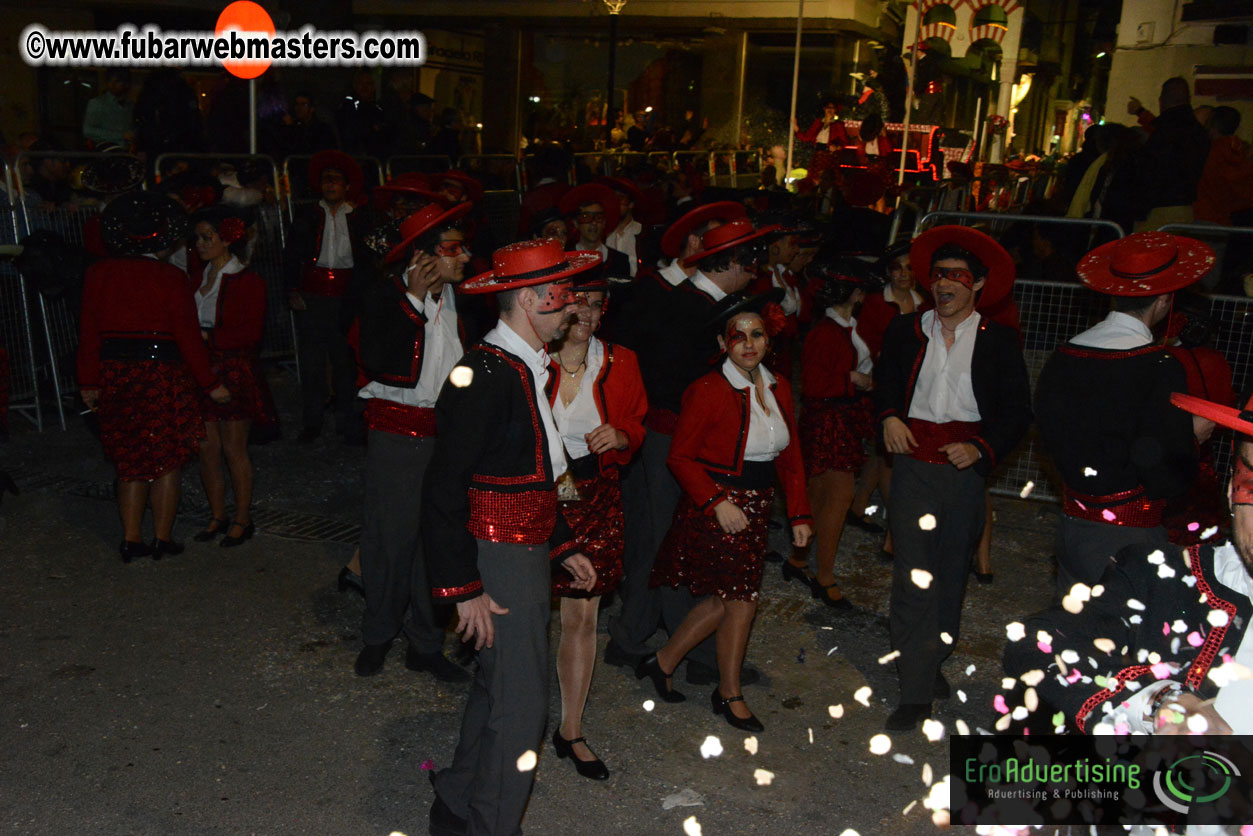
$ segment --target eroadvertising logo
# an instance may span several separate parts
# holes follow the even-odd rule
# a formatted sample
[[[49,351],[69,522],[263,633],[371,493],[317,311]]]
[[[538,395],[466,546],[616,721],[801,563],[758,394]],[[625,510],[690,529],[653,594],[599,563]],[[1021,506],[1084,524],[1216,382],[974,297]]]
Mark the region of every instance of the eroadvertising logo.
[[[1153,779],[1153,787],[1159,799],[1168,807],[1184,815],[1188,814],[1193,804],[1206,804],[1220,800],[1236,784],[1236,780],[1242,777],[1240,770],[1229,758],[1215,752],[1207,750],[1198,754],[1190,754],[1179,758],[1168,767],[1155,773]],[[1212,773],[1218,783],[1217,789],[1206,794],[1189,784],[1191,768],[1195,766]]]

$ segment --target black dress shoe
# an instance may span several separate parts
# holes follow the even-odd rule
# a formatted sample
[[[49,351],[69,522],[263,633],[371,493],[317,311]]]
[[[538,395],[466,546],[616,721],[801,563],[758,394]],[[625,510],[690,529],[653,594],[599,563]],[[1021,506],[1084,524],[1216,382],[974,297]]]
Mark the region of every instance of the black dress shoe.
[[[889,715],[885,723],[885,729],[895,731],[906,731],[915,728],[921,720],[930,719],[932,710],[930,703],[924,704],[903,703]]]
[[[642,655],[631,653],[622,648],[611,638],[606,645],[603,657],[605,664],[632,669],[637,668],[644,658]]]
[[[304,427],[297,437],[297,442],[303,445],[313,444],[321,435],[321,428]]]
[[[951,686],[943,674],[938,671],[933,691],[933,699],[948,699],[952,694]]]
[[[722,696],[716,688],[711,695],[711,702],[713,713],[723,716],[730,725],[741,730],[751,732],[764,732],[764,725],[750,712],[749,718],[740,718],[731,711],[730,704],[734,702],[744,702],[743,696],[739,695],[727,698]]]
[[[783,524],[776,519],[770,518],[768,521],[767,526],[769,530],[780,530],[783,528]]]
[[[685,702],[686,696],[676,690],[666,681],[672,679],[672,675],[663,671],[655,652],[639,663],[635,670],[636,678],[641,679],[647,677],[651,679],[659,697],[665,702],[671,703]]]
[[[452,812],[436,790],[429,815],[429,822],[428,833],[432,836],[465,836],[468,832],[468,821]],[[430,773],[432,786],[434,789],[434,773]]]
[[[986,573],[977,571],[973,563],[970,572],[980,584],[987,585],[992,583],[994,579],[993,573],[987,571]]]
[[[783,555],[776,551],[770,550],[765,553],[764,560],[771,563],[782,563],[784,559]]]
[[[366,644],[357,657],[354,667],[356,675],[364,677],[373,676],[382,670],[385,658],[392,644],[390,640],[382,644]]]
[[[610,774],[608,769],[600,759],[595,757],[590,761],[585,761],[578,758],[573,751],[573,744],[586,741],[582,736],[568,741],[562,737],[559,730],[554,732],[552,740],[557,756],[562,759],[569,758],[581,776],[594,780],[607,780]]]
[[[343,566],[340,571],[337,578],[337,583],[338,591],[342,593],[351,588],[364,598],[364,589],[360,575],[353,573],[347,566]]]
[[[470,676],[469,672],[448,659],[441,653],[419,653],[411,644],[406,651],[405,667],[410,670],[430,673],[437,679],[443,682],[456,683],[469,681]]]
[[[228,527],[228,520],[213,518],[205,528],[193,536],[194,542],[208,542],[225,533]]]
[[[890,552],[883,548],[880,548],[878,556],[881,563],[894,563],[894,552]]]
[[[139,557],[149,556],[153,553],[151,547],[145,543],[123,540],[119,547],[119,552],[123,563],[129,563]]]
[[[801,583],[809,589],[813,594],[814,583],[814,579],[809,576],[804,568],[797,566],[789,561],[785,561],[782,565],[781,570],[782,576],[785,581],[789,581],[793,580]]]
[[[227,548],[238,546],[250,539],[255,534],[255,524],[249,521],[246,525],[234,520],[231,525],[232,529],[238,527],[241,533],[237,536],[233,536],[229,534],[220,541],[220,547]]]
[[[165,556],[176,556],[182,554],[185,549],[184,543],[172,540],[164,540],[157,538],[153,540],[152,549],[152,556],[154,560],[160,560]]]
[[[701,686],[719,683],[720,679],[717,668],[706,665],[698,661],[689,659],[686,665],[686,671],[685,680],[690,684]],[[760,681],[761,676],[759,671],[751,665],[745,664],[741,666],[740,679],[741,687],[753,685]]]
[[[846,515],[846,524],[866,532],[877,534],[884,534],[884,528],[873,521],[870,517],[857,514],[850,510]]]

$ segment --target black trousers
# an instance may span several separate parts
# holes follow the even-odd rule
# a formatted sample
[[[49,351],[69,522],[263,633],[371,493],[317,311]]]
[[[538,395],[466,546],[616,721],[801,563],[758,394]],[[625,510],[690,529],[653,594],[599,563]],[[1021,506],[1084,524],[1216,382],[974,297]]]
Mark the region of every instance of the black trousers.
[[[359,420],[355,412],[356,390],[356,370],[355,363],[342,326],[342,299],[302,293],[307,309],[294,312],[297,333],[302,397],[302,419],[304,428],[317,429],[321,427],[326,398],[326,368],[330,365],[332,391],[335,397],[336,429],[342,433],[356,432]]]
[[[1117,552],[1126,546],[1143,545],[1164,549],[1170,546],[1165,527],[1142,528],[1120,526],[1080,519],[1063,514],[1060,519],[1056,540],[1056,554],[1058,562],[1057,593],[1058,600],[1068,594],[1074,584],[1081,582],[1090,586],[1097,583]]]

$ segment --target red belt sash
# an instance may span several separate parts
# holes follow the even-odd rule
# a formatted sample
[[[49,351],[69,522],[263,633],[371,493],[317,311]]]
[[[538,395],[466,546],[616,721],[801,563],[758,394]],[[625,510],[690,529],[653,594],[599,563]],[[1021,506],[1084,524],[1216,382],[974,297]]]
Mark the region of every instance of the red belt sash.
[[[470,488],[467,496],[470,507],[470,515],[466,528],[476,538],[493,542],[535,545],[547,543],[555,528],[557,511],[557,493],[555,489],[518,492],[497,492]]]
[[[381,398],[369,398],[366,403],[365,412],[365,421],[368,429],[399,435],[413,437],[432,437],[437,435],[435,409],[404,405]]]
[[[1142,486],[1131,490],[1103,496],[1090,496],[1064,490],[1063,514],[1075,518],[1112,525],[1140,528],[1160,527],[1167,500],[1147,500]]]
[[[326,268],[315,265],[309,265],[305,269],[301,286],[301,292],[317,296],[340,297],[345,295],[353,273],[353,268]]]
[[[916,460],[936,464],[950,464],[949,457],[938,449],[948,444],[966,442],[978,435],[981,429],[981,422],[956,422],[934,423],[910,417],[908,421],[909,428],[918,445],[910,455]]]

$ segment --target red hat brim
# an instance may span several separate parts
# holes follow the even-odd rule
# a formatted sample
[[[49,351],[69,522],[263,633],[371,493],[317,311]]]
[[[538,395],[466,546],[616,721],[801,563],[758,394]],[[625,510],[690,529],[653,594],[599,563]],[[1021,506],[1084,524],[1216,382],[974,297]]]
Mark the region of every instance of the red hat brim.
[[[404,239],[390,250],[384,260],[384,264],[390,264],[401,258],[409,247],[419,238],[430,230],[462,218],[472,210],[472,204],[462,203],[444,211],[419,229]]]
[[[743,204],[735,201],[721,201],[703,205],[689,211],[676,220],[663,234],[660,245],[662,253],[668,257],[675,258],[681,254],[684,242],[693,230],[711,220],[728,220],[747,216],[747,211]]]
[[[1247,435],[1253,436],[1253,412],[1231,407],[1182,393],[1175,392],[1170,395],[1171,404],[1185,411],[1212,421],[1217,424]]]
[[[635,203],[637,208],[641,205],[643,198],[642,191],[631,182],[625,178],[619,177],[602,177],[595,181],[608,187],[612,190],[626,195],[631,201]]]
[[[594,203],[602,204],[605,214],[605,223],[602,235],[602,241],[617,227],[620,216],[617,194],[608,186],[601,183],[586,183],[574,187],[563,195],[558,204],[558,208],[564,216],[569,217],[577,213],[579,206]]]
[[[541,275],[528,275],[524,278],[507,275],[498,275],[494,269],[479,274],[462,282],[456,289],[459,294],[476,294],[500,292],[529,286],[540,285],[571,278],[602,263],[602,257],[598,252],[580,251],[571,251],[566,253],[566,263],[551,272],[545,272]]]
[[[713,254],[732,248],[740,246],[770,234],[778,232],[784,228],[780,225],[770,225],[756,230],[752,233],[696,253],[683,260],[684,266],[693,264]]]
[[[320,181],[323,171],[328,168],[333,168],[344,172],[348,179],[348,200],[355,203],[363,194],[364,186],[364,176],[360,164],[345,152],[334,150],[325,150],[314,154],[309,163],[308,176],[310,190],[316,194],[320,188]]]
[[[1111,257],[1118,244],[1125,239],[1117,239],[1097,247],[1080,259],[1076,269],[1080,282],[1090,289],[1106,295],[1128,297],[1156,296],[1176,291],[1193,284],[1209,272],[1215,261],[1214,252],[1207,244],[1195,239],[1174,235],[1179,250],[1175,260],[1169,268],[1149,277],[1127,278],[1115,275],[1111,269]]]
[[[926,231],[913,240],[910,247],[910,261],[920,286],[930,293],[932,257],[937,249],[946,244],[954,244],[967,250],[977,257],[988,270],[977,304],[977,309],[988,309],[1003,300],[1011,292],[1016,272],[1012,257],[997,241],[987,234],[972,228],[955,225],[936,226]]]

